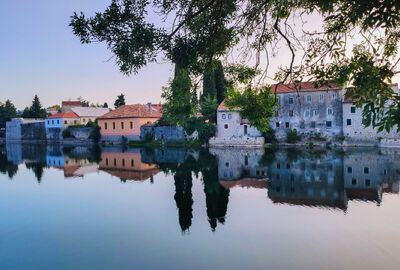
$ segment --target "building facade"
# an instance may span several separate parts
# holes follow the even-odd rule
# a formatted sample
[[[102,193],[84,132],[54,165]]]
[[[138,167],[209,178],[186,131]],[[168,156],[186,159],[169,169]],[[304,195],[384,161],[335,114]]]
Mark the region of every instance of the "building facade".
[[[15,118],[10,121],[6,122],[6,140],[9,141],[37,140],[45,140],[46,138],[45,125],[45,121],[40,119],[33,119]]]
[[[281,85],[273,86],[272,90],[277,94],[277,101],[278,105],[275,115],[271,120],[271,128],[275,130],[275,134],[278,141],[285,141],[288,130],[295,130],[305,138],[321,137],[327,139],[334,139],[342,136],[342,99],[344,91],[332,84],[328,84],[323,86],[317,86],[312,82],[304,82],[299,85]]]
[[[361,144],[383,146],[396,146],[400,147],[400,136],[397,131],[396,127],[389,132],[383,131],[379,132],[371,126],[365,127],[362,123],[362,119],[363,107],[358,108],[354,105],[350,99],[345,98],[343,102],[343,118],[342,122],[343,128],[343,134],[345,139],[344,144],[347,145],[359,145]],[[397,83],[392,86],[394,93],[399,93],[399,89]]]
[[[248,147],[261,147],[264,143],[264,139],[260,131],[256,128],[250,125],[248,120],[243,118],[240,113],[237,109],[228,108],[223,101],[219,106],[217,112],[217,128],[216,133],[214,137],[210,139],[209,144],[215,147],[235,146]]]
[[[121,143],[124,138],[127,140],[140,140],[140,130],[141,126],[158,121],[162,115],[161,111],[150,103],[145,105],[141,104],[127,105],[122,106],[98,118],[98,125],[100,126],[101,140],[104,142]]]
[[[62,133],[68,126],[80,124],[78,115],[71,111],[66,111],[68,112],[62,112],[51,115],[45,120],[46,136],[47,140],[61,140],[62,138]]]

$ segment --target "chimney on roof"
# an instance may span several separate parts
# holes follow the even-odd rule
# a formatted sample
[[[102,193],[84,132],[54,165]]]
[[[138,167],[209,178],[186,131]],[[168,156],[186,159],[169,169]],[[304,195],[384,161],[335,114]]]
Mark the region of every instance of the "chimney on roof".
[[[152,113],[152,103],[150,102],[147,103],[148,111],[150,113]]]

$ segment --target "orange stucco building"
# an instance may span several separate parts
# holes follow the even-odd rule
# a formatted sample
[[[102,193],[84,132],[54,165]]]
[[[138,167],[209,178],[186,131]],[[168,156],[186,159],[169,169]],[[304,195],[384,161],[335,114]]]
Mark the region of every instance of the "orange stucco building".
[[[121,142],[123,137],[127,138],[129,140],[140,140],[140,127],[145,124],[156,122],[162,116],[161,111],[161,107],[158,105],[153,105],[150,103],[145,105],[141,104],[127,105],[122,106],[98,118],[98,123],[101,129],[100,131],[103,142]]]

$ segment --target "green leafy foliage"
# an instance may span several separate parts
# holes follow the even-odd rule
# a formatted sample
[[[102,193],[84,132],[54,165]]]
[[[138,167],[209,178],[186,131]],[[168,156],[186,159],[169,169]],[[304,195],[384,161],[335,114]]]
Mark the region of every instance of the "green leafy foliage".
[[[6,121],[10,121],[12,118],[16,117],[16,108],[10,100],[6,100],[6,102],[5,103],[0,105],[0,128],[4,127],[4,125]]]
[[[301,140],[301,138],[298,134],[296,129],[289,129],[288,131],[287,129],[286,136],[286,142],[289,143],[295,143]]]
[[[117,108],[118,108],[126,104],[125,99],[125,98],[124,94],[120,93],[122,94],[118,95],[116,101],[114,103],[114,107]]]
[[[191,117],[185,122],[184,126],[183,126],[187,134],[191,135],[193,132],[197,131],[198,133],[198,140],[202,143],[206,143],[210,137],[214,136],[215,132],[215,124],[205,121],[207,119],[200,117]]]
[[[201,114],[210,122],[215,123],[216,121],[217,111],[218,105],[217,100],[215,97],[207,96],[201,101],[200,110]]]
[[[269,120],[273,116],[274,112],[275,100],[274,96],[271,92],[271,88],[266,86],[257,88],[252,88],[248,86],[242,91],[237,90],[233,89],[228,92],[228,96],[226,100],[226,105],[230,108],[239,110],[243,118],[249,119],[251,125],[255,127],[262,132],[266,132],[270,129]]]
[[[163,105],[163,116],[161,122],[175,125],[182,125],[192,116],[194,116],[197,110],[197,105],[196,90],[193,86],[187,70],[183,69],[177,69],[175,77],[168,87],[163,88],[162,98],[166,101]]]

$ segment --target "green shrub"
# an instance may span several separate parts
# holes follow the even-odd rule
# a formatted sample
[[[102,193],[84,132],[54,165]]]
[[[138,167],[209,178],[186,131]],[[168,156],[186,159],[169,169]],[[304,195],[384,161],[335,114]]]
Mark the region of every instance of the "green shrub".
[[[71,133],[69,129],[65,129],[64,131],[63,129],[62,136],[64,138],[74,138],[74,137]]]
[[[263,137],[265,138],[265,141],[270,143],[273,142],[277,142],[276,133],[275,135],[276,131],[274,129],[270,128],[267,132],[263,133]]]
[[[298,134],[296,129],[289,129],[286,134],[286,142],[289,143],[295,143],[301,140],[301,138]]]

